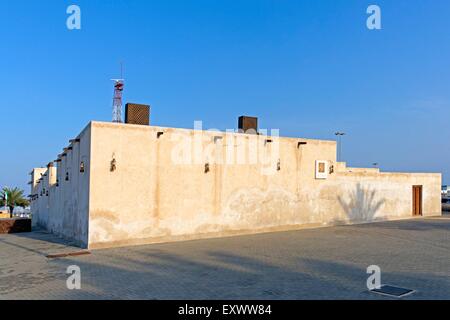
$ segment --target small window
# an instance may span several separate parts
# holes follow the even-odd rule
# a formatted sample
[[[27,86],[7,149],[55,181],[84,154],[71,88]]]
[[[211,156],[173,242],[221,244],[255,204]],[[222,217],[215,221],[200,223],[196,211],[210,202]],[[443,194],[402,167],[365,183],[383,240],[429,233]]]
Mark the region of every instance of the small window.
[[[85,165],[83,161],[80,163],[80,173],[84,173],[85,171]]]

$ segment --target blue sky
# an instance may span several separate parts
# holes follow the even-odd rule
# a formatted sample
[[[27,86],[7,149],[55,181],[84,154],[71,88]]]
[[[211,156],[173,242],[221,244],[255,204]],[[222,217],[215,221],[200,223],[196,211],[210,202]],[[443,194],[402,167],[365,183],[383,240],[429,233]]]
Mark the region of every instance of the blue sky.
[[[192,128],[194,120],[202,120],[206,128],[235,128],[239,114],[258,115],[261,128],[279,128],[282,135],[333,140],[335,130],[344,131],[343,157],[351,166],[370,166],[377,161],[385,171],[443,172],[444,182],[450,184],[450,87],[450,32],[449,25],[450,1],[401,0],[389,1],[342,0],[290,1],[276,0],[217,1],[79,0],[11,1],[0,0],[0,86],[1,90],[0,115],[2,137],[0,164],[0,185],[18,186],[27,190],[28,173],[32,167],[46,165],[91,120],[109,121],[111,117],[112,89],[111,78],[119,75],[119,61],[124,61],[126,83],[124,101],[152,104],[152,123],[157,125]],[[382,30],[372,32],[366,28],[366,9],[371,4],[380,5],[382,12]],[[66,8],[71,4],[79,5],[82,12],[82,29],[70,31],[66,27]]]

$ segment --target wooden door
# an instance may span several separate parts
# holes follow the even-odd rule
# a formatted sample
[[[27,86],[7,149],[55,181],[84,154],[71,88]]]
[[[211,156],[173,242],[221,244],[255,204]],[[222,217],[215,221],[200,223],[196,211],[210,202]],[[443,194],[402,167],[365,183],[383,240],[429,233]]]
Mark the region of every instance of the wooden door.
[[[413,186],[413,216],[421,216],[422,214],[422,186]]]

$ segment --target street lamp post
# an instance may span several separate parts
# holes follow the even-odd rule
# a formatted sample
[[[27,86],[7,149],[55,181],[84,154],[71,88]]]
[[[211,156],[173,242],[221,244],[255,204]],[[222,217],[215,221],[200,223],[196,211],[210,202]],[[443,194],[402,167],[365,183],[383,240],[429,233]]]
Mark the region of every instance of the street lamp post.
[[[339,132],[339,131],[334,134],[337,136],[338,140],[338,161],[339,163],[342,159],[342,136],[346,135],[345,134],[344,132]]]

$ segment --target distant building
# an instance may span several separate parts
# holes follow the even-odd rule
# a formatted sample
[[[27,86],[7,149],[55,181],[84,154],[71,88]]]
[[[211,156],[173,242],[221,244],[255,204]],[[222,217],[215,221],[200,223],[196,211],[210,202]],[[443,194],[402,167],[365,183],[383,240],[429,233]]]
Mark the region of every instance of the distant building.
[[[441,192],[442,196],[446,197],[450,197],[450,186],[445,186],[447,185],[443,186],[442,187]]]
[[[3,207],[5,206],[1,207],[0,208],[0,219],[10,218],[11,216],[10,212],[9,207]]]
[[[340,224],[411,218],[415,216],[441,215],[441,174],[423,173],[385,173],[376,168],[350,168],[336,159],[337,143],[332,141],[280,137],[268,135],[180,129],[124,123],[91,122],[47,168],[37,168],[32,171],[31,192],[33,222],[55,233],[76,241],[80,246],[94,248],[224,236]],[[244,119],[240,124],[256,125],[257,121]]]

